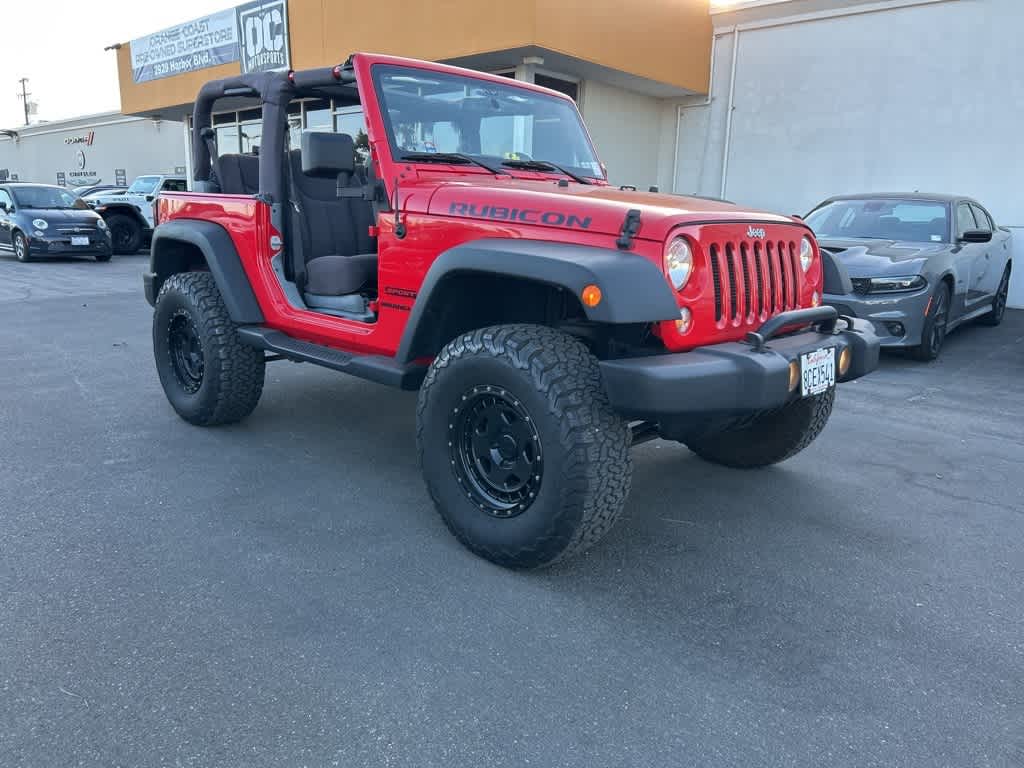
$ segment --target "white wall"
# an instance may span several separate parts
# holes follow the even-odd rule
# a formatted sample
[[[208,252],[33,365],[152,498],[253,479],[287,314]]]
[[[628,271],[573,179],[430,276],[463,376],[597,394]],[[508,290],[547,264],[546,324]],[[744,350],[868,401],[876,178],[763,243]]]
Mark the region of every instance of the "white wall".
[[[180,122],[130,118],[112,114],[93,121],[82,120],[40,125],[21,130],[19,141],[0,137],[0,167],[18,174],[19,180],[53,184],[57,183],[57,172],[63,172],[70,183],[70,173],[79,171],[77,154],[80,150],[87,160],[84,171],[95,175],[99,183],[115,183],[115,169],[125,169],[128,183],[136,176],[147,173],[168,173],[186,165],[183,128]],[[69,137],[83,136],[90,131],[94,134],[92,145],[65,143]]]
[[[803,213],[824,197],[843,192],[915,190],[958,193],[978,197],[1002,225],[1024,227],[1024,197],[1019,188],[1024,172],[1024,154],[1020,150],[1024,111],[1024,82],[1019,30],[1024,23],[1024,3],[1019,0],[954,0],[739,31],[732,130],[725,195],[732,200],[785,213]],[[732,33],[717,38],[712,106],[684,111],[677,190],[717,195],[720,189],[733,43]],[[1024,228],[1016,230],[1016,270],[1010,303],[1024,307]]]
[[[672,149],[672,139],[663,142],[663,124],[664,100],[644,95],[595,80],[585,80],[581,110],[599,156],[607,166],[610,181],[614,184],[630,184],[645,190],[650,186],[659,183],[659,173],[663,166],[659,154],[663,151],[669,153]]]

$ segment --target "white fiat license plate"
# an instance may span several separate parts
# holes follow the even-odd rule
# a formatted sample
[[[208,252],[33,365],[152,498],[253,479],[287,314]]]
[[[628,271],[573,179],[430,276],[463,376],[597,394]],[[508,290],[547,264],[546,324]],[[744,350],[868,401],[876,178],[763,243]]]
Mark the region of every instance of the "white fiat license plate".
[[[86,246],[90,245],[88,236],[71,236],[71,246]]]
[[[801,367],[801,393],[804,398],[820,394],[835,386],[836,382],[835,363],[835,347],[818,349],[814,351],[802,354],[800,359]]]

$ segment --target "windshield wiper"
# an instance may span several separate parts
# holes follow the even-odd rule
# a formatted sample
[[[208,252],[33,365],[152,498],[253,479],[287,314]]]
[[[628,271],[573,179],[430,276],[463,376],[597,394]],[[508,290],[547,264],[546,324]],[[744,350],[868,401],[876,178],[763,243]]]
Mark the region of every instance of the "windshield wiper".
[[[398,159],[419,162],[432,162],[462,164],[473,164],[483,168],[496,175],[501,175],[505,172],[499,167],[490,164],[469,155],[460,153],[406,152]]]
[[[592,181],[588,180],[584,177],[572,172],[565,168],[555,163],[545,160],[532,159],[530,160],[503,160],[502,165],[509,167],[527,170],[554,171],[564,174],[578,183],[586,185],[592,184]]]

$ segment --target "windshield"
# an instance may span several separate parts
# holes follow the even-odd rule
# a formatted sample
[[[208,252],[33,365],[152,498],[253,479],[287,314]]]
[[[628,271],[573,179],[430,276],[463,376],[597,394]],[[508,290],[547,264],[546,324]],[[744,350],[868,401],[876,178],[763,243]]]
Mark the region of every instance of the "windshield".
[[[511,85],[507,86],[466,76],[451,75],[410,68],[379,65],[373,69],[390,145],[396,159],[408,153],[462,154],[499,168],[503,162],[542,161],[556,165],[576,175],[593,179],[604,179],[602,169],[583,127],[577,110],[571,101]],[[547,170],[534,165],[530,170]]]
[[[902,199],[881,198],[877,199],[857,199],[832,201],[818,208],[806,217],[806,222],[813,230],[818,238],[863,238],[918,242],[949,242],[948,206],[945,202]]]
[[[16,188],[11,190],[14,201],[18,206],[30,209],[76,209],[89,208],[86,204],[69,192],[58,187],[42,186],[26,186]]]
[[[131,194],[148,195],[155,192],[160,180],[160,176],[140,176],[135,179],[127,191]]]

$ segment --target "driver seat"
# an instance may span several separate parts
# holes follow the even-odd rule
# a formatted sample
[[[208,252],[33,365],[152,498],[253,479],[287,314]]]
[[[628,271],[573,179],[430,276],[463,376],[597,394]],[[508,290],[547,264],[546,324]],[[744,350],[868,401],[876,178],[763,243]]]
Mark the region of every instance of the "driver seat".
[[[357,167],[354,140],[347,134],[306,132],[302,135],[301,152],[291,151],[290,156],[294,194],[298,197],[302,213],[299,224],[305,255],[305,279],[301,287],[305,302],[311,309],[340,314],[365,316],[369,313],[366,294],[376,292],[378,262],[375,239],[368,234],[374,218],[371,204],[360,196],[338,197],[339,188],[364,186],[365,180]]]

